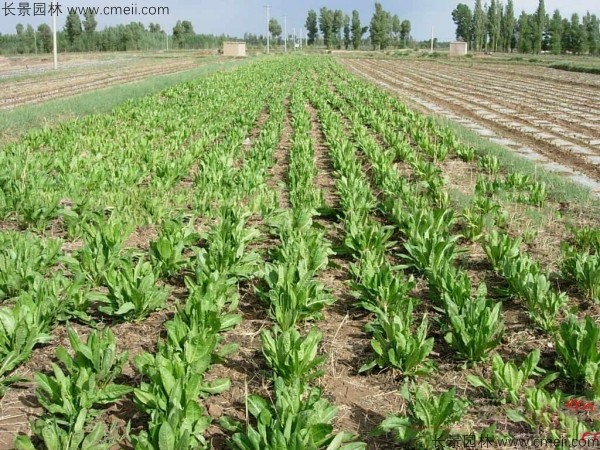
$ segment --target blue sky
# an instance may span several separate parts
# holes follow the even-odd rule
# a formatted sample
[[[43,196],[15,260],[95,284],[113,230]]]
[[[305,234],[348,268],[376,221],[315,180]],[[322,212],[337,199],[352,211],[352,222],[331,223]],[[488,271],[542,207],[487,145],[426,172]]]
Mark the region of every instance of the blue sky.
[[[137,5],[138,9],[144,6],[170,6],[170,15],[156,17],[138,15],[98,16],[99,30],[107,25],[137,21],[145,23],[158,22],[171,32],[176,20],[191,20],[196,32],[237,35],[241,36],[246,31],[260,34],[265,31],[265,4],[272,4],[271,17],[277,18],[283,26],[283,16],[287,14],[288,34],[295,25],[297,32],[304,25],[307,12],[311,8],[318,11],[322,6],[342,10],[349,14],[354,8],[359,11],[363,22],[367,24],[374,10],[374,1],[356,0],[307,0],[302,2],[287,0],[224,0],[216,1],[194,0],[124,0],[120,1],[108,0],[88,0],[82,1],[58,0],[63,10],[63,16],[59,16],[58,22],[61,29],[64,22],[64,6],[126,6]],[[451,12],[461,0],[426,0],[413,1],[391,0],[380,0],[385,9],[399,15],[401,19],[409,19],[412,23],[412,36],[419,40],[429,39],[432,25],[439,40],[450,40],[454,38],[454,25],[451,19]],[[596,0],[545,0],[546,10],[551,12],[557,8],[569,16],[574,12],[585,14],[587,10],[600,16],[600,3]],[[50,17],[18,17],[6,16],[3,7],[11,1],[0,0],[0,33],[14,33],[17,23],[29,23],[36,26],[45,21],[49,22]],[[538,0],[514,0],[517,16],[522,9],[532,13],[537,8]],[[44,1],[48,4],[51,0],[30,0],[30,4]],[[24,0],[11,0],[15,6]],[[462,0],[471,6],[475,0]]]

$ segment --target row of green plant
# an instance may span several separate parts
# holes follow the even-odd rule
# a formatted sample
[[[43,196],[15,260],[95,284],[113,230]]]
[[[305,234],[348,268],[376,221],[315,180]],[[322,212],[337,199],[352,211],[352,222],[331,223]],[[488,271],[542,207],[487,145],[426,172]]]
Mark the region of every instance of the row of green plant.
[[[304,81],[300,74],[290,96],[290,106],[292,130],[288,172],[287,176],[291,209],[276,212],[267,218],[267,222],[280,244],[270,252],[270,262],[265,264],[263,278],[258,288],[258,296],[269,308],[269,315],[274,323],[272,328],[261,333],[262,350],[271,374],[274,398],[270,401],[257,395],[251,395],[246,399],[248,411],[256,422],[244,425],[229,419],[222,421],[223,425],[233,433],[232,446],[242,450],[295,448],[309,449],[348,450],[365,448],[364,443],[355,443],[353,434],[341,432],[334,435],[332,423],[338,410],[323,396],[323,390],[312,385],[323,373],[324,355],[319,355],[319,346],[324,334],[314,325],[305,335],[301,330],[302,323],[323,319],[322,310],[336,300],[315,277],[328,266],[328,258],[332,254],[331,245],[324,237],[324,232],[314,227],[315,208],[323,205],[323,194],[314,184],[316,173],[313,144],[310,133],[312,127],[302,92]]]
[[[150,266],[156,278],[170,279],[193,270],[185,279],[189,294],[184,305],[177,305],[177,315],[166,324],[167,340],[159,342],[157,354],[144,353],[135,358],[136,367],[145,380],[134,392],[134,400],[139,410],[150,417],[148,430],[132,438],[135,448],[208,448],[202,435],[210,423],[203,409],[197,402],[199,396],[220,392],[229,386],[228,380],[219,380],[209,383],[203,381],[204,374],[212,362],[219,361],[235,348],[231,346],[221,346],[219,334],[237,324],[241,316],[234,314],[238,299],[235,285],[240,278],[253,277],[260,261],[259,255],[246,249],[247,244],[258,236],[258,231],[245,226],[253,213],[237,206],[241,192],[247,195],[260,188],[269,165],[281,126],[283,108],[271,105],[270,112],[280,112],[270,115],[247,161],[260,169],[246,192],[235,189],[223,191],[232,199],[215,213],[217,224],[205,235],[196,234],[193,220],[170,220],[165,223],[159,236],[149,244]],[[121,246],[128,233],[123,226],[106,226],[90,232],[82,250],[70,261],[92,284],[110,281],[112,274],[122,261]],[[35,433],[44,439],[47,448],[95,448],[106,441],[99,427],[80,439],[88,419],[80,421],[75,435],[72,427],[62,431],[65,436],[74,436],[78,439],[65,447],[64,439],[58,444],[47,441],[48,427],[34,429]],[[133,317],[140,319],[155,307],[146,297],[133,295],[122,280],[118,280],[119,292],[128,294],[131,301],[113,305],[121,314],[132,313]],[[140,284],[139,294],[147,293],[154,281],[147,273]],[[202,248],[203,242],[208,242],[208,249]]]
[[[501,319],[501,304],[492,302],[486,295],[487,291],[483,283],[473,297],[471,283],[466,273],[453,264],[458,254],[457,243],[462,236],[451,232],[455,221],[453,210],[448,208],[449,198],[443,187],[445,183],[435,157],[432,162],[424,160],[412,147],[401,141],[390,142],[387,150],[381,148],[362,123],[371,124],[372,113],[363,108],[357,93],[346,94],[349,106],[354,106],[354,112],[348,112],[349,107],[332,98],[341,110],[355,115],[349,127],[357,146],[367,158],[373,174],[373,182],[380,191],[384,200],[383,208],[393,219],[404,239],[402,258],[408,267],[416,270],[427,278],[431,298],[446,315],[448,321],[439,323],[447,343],[462,357],[471,362],[485,361],[490,351],[498,345],[503,335],[503,323]],[[398,171],[393,169],[396,148],[402,148],[404,159],[424,185],[422,190],[405,182]],[[384,136],[392,133],[387,122],[380,120],[377,124],[380,135]]]
[[[159,223],[170,216],[172,209],[181,209],[190,204],[195,205],[193,191],[180,190],[180,182],[194,170],[199,158],[215,145],[230,151],[232,146],[239,148],[275,91],[269,87],[285,81],[269,63],[248,66],[232,73],[220,74],[179,85],[152,96],[127,102],[109,114],[91,116],[66,122],[55,127],[32,130],[20,140],[1,149],[0,154],[3,160],[9,161],[0,174],[0,217],[4,220],[16,220],[21,226],[43,231],[51,224],[59,225],[72,238],[81,236],[80,226],[96,215],[104,216],[107,210],[112,211],[115,218],[141,225],[145,223]]]
[[[406,212],[406,205],[417,202],[410,197],[407,197],[402,205],[396,202],[396,215],[403,219],[398,222],[412,222],[413,226],[408,236],[412,237],[421,233],[421,238],[417,238],[416,249],[414,246],[409,249],[410,257],[417,267],[419,262],[425,263],[425,267],[428,262],[435,272],[436,260],[439,266],[443,266],[442,260],[447,256],[451,256],[452,252],[448,253],[444,255],[444,247],[450,243],[440,244],[440,253],[445,257],[439,258],[422,257],[432,255],[422,251],[427,247],[419,245],[422,237],[427,238],[431,236],[431,231],[436,229],[435,225],[436,221],[430,219],[434,218],[429,213],[430,221],[423,221],[419,219],[411,220],[410,219],[418,209]],[[542,388],[556,378],[557,374],[549,374],[537,387],[526,391],[527,400],[525,406],[527,413],[523,415],[514,411],[510,411],[509,415],[516,420],[529,421],[532,425],[539,418],[539,423],[546,427],[550,425],[541,419],[548,416],[545,411],[549,403],[543,400],[551,396]],[[504,363],[499,358],[499,356],[494,356],[494,388],[499,387],[503,387],[505,392],[510,392],[512,387],[512,399],[516,396],[520,389],[519,383],[513,382],[516,376],[519,372],[512,362]],[[398,184],[397,180],[384,182],[386,175],[395,172],[395,169],[390,170],[389,168],[394,166],[395,159],[389,152],[387,157],[371,152],[372,154],[379,157],[379,165],[373,162],[372,158],[369,159],[369,165],[372,170],[371,178],[375,181],[377,188],[381,190],[384,197],[386,191],[393,195],[394,191],[389,190],[388,186],[393,186]],[[582,431],[586,430],[587,426],[579,421],[557,410],[560,408],[560,401],[564,403],[565,395],[560,393],[557,395],[560,399],[556,404],[552,414],[558,414],[559,420],[558,427],[552,428],[552,436],[558,436],[567,429],[569,436],[578,438]],[[465,273],[460,273],[455,270],[451,270],[452,275],[444,277],[437,277],[442,281],[441,286],[441,291],[448,287],[459,287],[455,292],[450,291],[450,294],[456,294],[460,297],[460,283],[453,283],[453,278],[463,279],[463,293],[470,293],[471,288]],[[390,424],[398,427],[399,435],[404,436],[408,435],[409,427],[406,425],[410,422],[408,417],[404,417],[399,420],[392,418]],[[407,158],[403,157],[407,152],[405,144],[401,154],[402,161],[407,161],[412,168],[415,169],[414,160],[414,156]],[[360,117],[357,113],[353,116],[351,112],[346,114],[352,126],[355,126]],[[372,101],[375,96],[371,95],[360,99],[356,104],[360,105],[368,101]],[[339,109],[343,110],[343,104],[334,98],[329,102]],[[381,136],[386,133],[386,127],[382,125],[383,121],[379,121],[379,132]],[[376,110],[372,110],[371,117],[380,117],[384,114]],[[389,148],[394,148],[388,134],[388,140],[384,137],[381,139],[388,144]],[[445,212],[452,216],[450,209],[445,211],[439,211],[438,217],[443,217]],[[364,146],[364,142],[361,148],[370,149],[377,146],[372,143]],[[365,135],[364,130],[358,133],[354,132],[354,136],[361,138]],[[527,377],[527,370],[523,370],[521,374],[521,380]],[[430,290],[434,293],[436,289],[440,290],[437,286],[432,286],[430,281]],[[533,353],[528,359],[534,360],[540,356]],[[424,208],[431,207],[428,201],[421,205]],[[404,193],[406,189],[401,189],[395,192],[397,196],[398,192]],[[483,385],[484,381],[478,378],[479,385]],[[422,227],[423,222],[428,222],[430,223]],[[378,170],[382,174],[382,178],[377,174]],[[433,199],[429,199],[432,204],[435,200],[435,196]],[[420,396],[425,397],[425,393],[421,392]],[[386,153],[384,149],[380,149],[380,152]],[[537,368],[535,370],[541,373],[541,369]],[[421,216],[429,214],[421,212]],[[373,121],[368,125],[375,125]],[[477,336],[474,333],[470,338]],[[523,364],[532,365],[531,362]],[[338,91],[341,85],[337,85]],[[347,99],[349,97],[343,93]],[[418,194],[418,192],[413,192],[413,194]],[[445,223],[442,221],[437,224]],[[426,444],[424,448],[428,448]]]
[[[413,307],[418,303],[409,295],[416,283],[412,277],[407,279],[401,269],[390,264],[387,254],[394,244],[391,240],[391,230],[372,217],[378,202],[372,193],[369,181],[363,172],[362,165],[357,156],[356,149],[346,135],[342,121],[326,102],[326,93],[315,88],[311,101],[318,107],[322,126],[337,175],[336,186],[340,194],[344,228],[346,235],[345,242],[347,250],[356,262],[352,264],[350,270],[352,275],[351,288],[359,306],[372,313],[375,319],[365,327],[373,336],[371,343],[375,358],[359,368],[359,372],[365,372],[375,367],[392,368],[406,376],[426,375],[434,368],[427,358],[433,347],[433,338],[428,337],[428,322],[425,315],[418,326],[413,324],[414,316]],[[391,415],[373,433],[393,432],[398,442],[410,444],[419,448],[429,448],[451,436],[450,426],[459,421],[466,411],[467,402],[455,397],[454,389],[439,395],[433,394],[431,387],[425,383],[420,385],[405,385],[402,394],[406,402],[406,413],[398,416]]]
[[[150,243],[149,255],[124,249],[124,244],[134,227],[134,221],[120,221],[117,213],[79,209],[64,217],[69,237],[82,236],[83,246],[68,255],[61,250],[62,241],[52,239],[37,240],[31,233],[24,234],[13,232],[1,234],[2,246],[0,260],[3,270],[0,276],[0,296],[13,304],[2,308],[1,352],[4,357],[0,372],[2,394],[7,385],[20,379],[6,376],[29,357],[35,345],[51,340],[49,333],[56,322],[73,319],[90,324],[104,315],[120,320],[142,320],[150,313],[165,306],[168,290],[158,286],[158,279],[169,281],[188,266],[191,247],[199,240],[192,218],[185,223],[177,214],[177,199],[168,201],[160,198],[161,208],[172,216],[163,221],[158,237]],[[283,99],[291,74],[282,77],[280,87],[269,94],[274,101],[269,107],[269,115],[251,151],[246,166],[226,172],[217,164],[209,164],[220,159],[211,157],[226,148],[240,148],[256,119],[246,114],[229,136],[222,136],[227,121],[219,122],[218,126],[207,124],[195,131],[212,141],[220,139],[221,145],[203,153],[200,162],[205,170],[200,180],[210,179],[209,172],[217,174],[215,180],[222,180],[226,173],[235,179],[228,189],[215,181],[217,189],[209,189],[201,182],[197,187],[198,192],[221,192],[235,198],[253,196],[255,209],[269,204],[269,196],[265,181],[268,168],[273,162],[272,156],[283,122]],[[173,108],[179,96],[189,94],[194,83],[162,92],[162,98],[172,98]],[[171,167],[174,190],[189,176],[187,166]],[[253,98],[249,96],[245,99],[256,116],[266,101],[255,90]],[[219,199],[211,196],[195,203],[196,213],[211,208]],[[138,102],[117,109],[114,115],[123,116],[129,107],[140,112]],[[75,138],[61,129],[54,131],[59,139],[67,140]],[[182,149],[210,142],[205,140],[196,142],[179,142]],[[142,100],[142,110],[155,115],[150,102]],[[230,80],[224,77],[220,84],[230,87]],[[162,163],[154,154],[152,167]],[[156,130],[147,127],[146,133],[157,134]],[[246,78],[230,76],[238,83]],[[32,140],[37,134],[33,132],[27,139]],[[130,157],[147,157],[130,153]],[[131,119],[139,118],[139,114],[132,114]],[[171,126],[170,131],[175,133],[177,127]],[[219,91],[211,91],[214,98]],[[58,139],[48,134],[47,139]],[[30,297],[38,299],[33,304]],[[91,206],[88,198],[85,205]]]

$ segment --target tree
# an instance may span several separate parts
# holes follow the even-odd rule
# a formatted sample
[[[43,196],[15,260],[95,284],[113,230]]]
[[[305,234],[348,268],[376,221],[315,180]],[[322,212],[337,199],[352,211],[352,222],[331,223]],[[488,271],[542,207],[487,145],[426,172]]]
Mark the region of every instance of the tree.
[[[538,8],[537,8],[534,21],[533,28],[534,39],[533,44],[533,51],[538,54],[541,53],[543,34],[545,29],[546,23],[546,16],[545,9],[544,0],[539,0]]]
[[[24,32],[24,28],[23,24],[19,23],[16,26],[16,32],[18,37],[22,36]]]
[[[195,33],[191,21],[186,20],[181,22],[183,29],[185,35],[191,36],[195,35]]]
[[[352,10],[352,25],[351,29],[352,35],[351,39],[354,50],[357,50],[360,46],[365,31],[361,26],[359,14],[358,10]]]
[[[48,24],[43,23],[38,26],[39,46],[43,52],[48,53],[52,51],[52,31]]]
[[[307,28],[307,36],[309,45],[314,45],[318,35],[318,24],[317,13],[311,9],[308,13],[307,19],[305,25],[306,30]]]
[[[573,41],[572,36],[571,23],[568,18],[563,18],[562,23],[562,33],[561,44],[562,52],[573,52]]]
[[[586,15],[583,19],[583,24],[586,32],[588,52],[592,55],[597,54],[600,50],[600,24],[598,19],[595,14],[590,15],[589,10]]]
[[[508,51],[515,47],[512,44],[514,34],[515,22],[515,18],[513,0],[508,0],[503,16],[503,19],[501,29],[501,35],[502,47],[504,51]]]
[[[346,50],[348,50],[351,43],[352,43],[351,34],[350,18],[348,15],[344,15],[344,46]]]
[[[324,7],[320,11],[319,22],[320,30],[323,37],[324,43],[327,48],[331,48],[334,42],[333,31],[334,11]]]
[[[372,45],[376,48],[383,50],[388,46],[392,27],[391,16],[389,12],[385,11],[380,3],[376,2],[375,5],[375,12],[372,17],[370,25],[370,32]]]
[[[400,37],[401,25],[401,21],[398,15],[397,14],[392,17],[392,28],[393,38],[395,43],[398,44],[399,39]]]
[[[30,52],[37,53],[37,41],[34,28],[29,24],[28,24],[24,33],[27,52]]]
[[[340,10],[335,10],[333,13],[332,31],[333,43],[334,46],[339,49],[341,48],[342,37],[342,33],[344,24],[344,20],[345,14]]]
[[[530,21],[530,16],[524,11],[521,12],[518,23],[519,33],[518,46],[520,53],[527,53],[531,52],[532,48],[532,43],[531,39],[532,31],[532,25]]]
[[[481,0],[476,0],[473,18],[472,33],[474,44],[476,51],[480,51],[484,48],[485,44],[486,32],[486,15],[484,9],[483,9]]]
[[[404,47],[408,46],[407,45],[407,40],[410,36],[411,28],[411,22],[406,19],[402,21],[400,29],[400,37],[403,42]]]
[[[471,41],[471,30],[472,14],[471,10],[467,4],[459,3],[456,8],[452,12],[452,18],[456,26],[456,31],[455,35],[457,40],[461,40],[470,43]]]
[[[195,34],[192,23],[189,21],[178,21],[173,29],[173,40],[175,45],[179,48],[187,48],[190,42]],[[129,31],[134,31],[133,29]]]
[[[274,40],[278,40],[282,33],[282,28],[278,21],[274,18],[271,18],[269,22],[268,29],[273,39]]]
[[[549,30],[550,32],[550,49],[551,53],[556,55],[561,54],[562,50],[563,28],[563,24],[561,15],[559,10],[556,9],[550,22]]]
[[[500,21],[501,17],[500,6],[496,0],[492,0],[488,10],[487,19],[487,30],[489,46],[489,50],[493,52],[497,51],[499,37],[500,27]]]
[[[72,11],[67,16],[64,30],[65,30],[68,41],[72,46],[81,36],[82,32],[82,28],[81,21],[79,16],[76,12]]]
[[[85,32],[87,50],[91,50],[95,48],[95,35],[97,24],[95,13],[93,11],[87,10],[84,15],[85,19],[83,23],[83,28]]]
[[[585,32],[583,27],[580,23],[579,15],[577,13],[573,13],[571,18],[570,31],[571,51],[577,54],[582,54],[587,48],[587,44],[585,41]]]
[[[154,33],[163,33],[162,28],[161,30],[161,25],[157,23],[150,23],[149,26],[149,32]]]

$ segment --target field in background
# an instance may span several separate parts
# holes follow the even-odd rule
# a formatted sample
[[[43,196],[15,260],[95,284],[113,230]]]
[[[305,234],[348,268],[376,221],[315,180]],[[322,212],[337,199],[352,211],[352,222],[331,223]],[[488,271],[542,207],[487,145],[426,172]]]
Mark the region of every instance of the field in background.
[[[152,77],[185,71],[217,60],[216,56],[210,57],[195,53],[174,53],[159,55],[160,54],[98,55],[89,55],[60,61],[59,70],[54,71],[48,58],[33,61],[25,58],[0,68],[0,110],[8,110],[25,105],[76,95],[81,93],[116,85],[124,85]]]
[[[596,107],[600,102],[600,78],[593,74],[565,72],[541,67],[522,65],[513,66],[469,63],[469,62],[373,60],[350,59],[345,62],[351,70],[383,86],[422,110],[440,115],[469,127],[478,132],[553,171],[565,174],[600,192],[600,110]]]

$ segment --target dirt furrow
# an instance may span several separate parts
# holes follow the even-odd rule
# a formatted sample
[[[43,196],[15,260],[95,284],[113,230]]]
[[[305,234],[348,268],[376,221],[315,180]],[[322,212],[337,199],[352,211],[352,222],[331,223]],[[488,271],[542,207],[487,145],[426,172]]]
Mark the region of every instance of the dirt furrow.
[[[578,111],[573,106],[573,95],[569,95],[572,101],[568,108],[564,107],[564,101],[553,92],[551,97],[547,96],[544,91],[533,85],[516,86],[513,82],[510,83],[511,89],[506,89],[506,83],[492,82],[485,77],[469,76],[469,83],[465,84],[464,73],[457,73],[451,70],[433,76],[421,70],[407,67],[403,74],[423,78],[441,89],[448,89],[449,85],[453,86],[453,90],[468,95],[476,93],[478,97],[497,103],[511,109],[515,115],[527,115],[538,116],[546,120],[577,130],[578,134],[593,133],[600,133],[600,121],[588,121],[598,114],[596,109],[590,106],[595,101],[588,95],[585,100],[587,105]],[[385,66],[389,70],[393,71],[393,67]],[[516,87],[522,87],[522,90],[517,90]],[[600,95],[597,99],[600,103]],[[585,140],[582,135],[581,139]],[[588,137],[588,141],[592,138]]]
[[[289,196],[287,178],[287,171],[289,167],[289,158],[291,143],[292,132],[291,119],[291,115],[289,107],[290,101],[287,97],[284,103],[286,112],[280,141],[275,150],[274,155],[275,161],[270,171],[270,175],[267,184],[270,188],[278,192],[279,208],[290,208],[291,204],[289,200]]]
[[[493,111],[494,118],[490,115],[486,118],[473,112],[473,106],[457,98],[435,92],[427,87],[399,81],[373,67],[364,68],[357,64],[347,63],[350,68],[354,68],[355,72],[373,81],[384,80],[389,90],[402,94],[414,103],[416,98],[425,100],[431,104],[438,105],[448,111],[452,111],[455,115],[466,118],[475,123],[483,124],[486,128],[495,132],[506,138],[512,139],[525,146],[529,146],[539,153],[565,166],[575,168],[595,180],[600,180],[600,168],[589,160],[585,154],[581,155],[551,144],[544,138],[536,137],[529,133],[510,128],[498,121],[497,111]],[[506,118],[514,122],[514,118]]]
[[[33,93],[25,93],[11,94],[15,97],[8,97],[0,98],[0,110],[7,110],[26,105],[39,103],[50,100],[72,96],[93,90],[100,89],[118,84],[126,84],[131,83],[154,76],[159,76],[178,72],[190,69],[197,66],[191,63],[173,66],[165,68],[154,69],[148,70],[147,66],[141,70],[130,74],[104,77],[99,79],[86,80],[80,83],[72,83],[57,86],[50,84],[43,90],[36,89]]]

